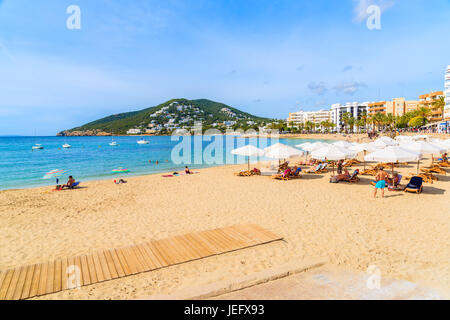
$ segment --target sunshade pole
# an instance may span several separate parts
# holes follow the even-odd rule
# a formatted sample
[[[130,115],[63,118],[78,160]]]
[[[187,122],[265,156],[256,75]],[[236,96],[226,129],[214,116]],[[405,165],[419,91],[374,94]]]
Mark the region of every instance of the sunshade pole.
[[[365,158],[366,154],[366,150],[364,150],[364,172],[366,169],[366,163]]]

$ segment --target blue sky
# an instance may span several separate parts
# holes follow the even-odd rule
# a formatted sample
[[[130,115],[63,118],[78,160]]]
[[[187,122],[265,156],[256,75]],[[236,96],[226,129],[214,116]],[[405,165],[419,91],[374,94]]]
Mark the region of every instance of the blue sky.
[[[286,119],[288,113],[300,109],[313,110],[348,101],[371,101],[402,96],[412,99],[432,90],[443,90],[445,69],[450,62],[450,0],[444,0],[378,0],[305,1],[223,0],[136,0],[132,1],[110,0],[0,0],[0,135],[11,134],[33,135],[35,128],[40,135],[53,135],[61,130],[74,127],[107,115],[150,107],[172,98],[207,98],[225,103],[257,115]],[[369,30],[366,25],[365,9],[373,3],[382,9],[381,30]],[[67,7],[74,4],[81,8],[81,30],[70,30],[66,28]]]

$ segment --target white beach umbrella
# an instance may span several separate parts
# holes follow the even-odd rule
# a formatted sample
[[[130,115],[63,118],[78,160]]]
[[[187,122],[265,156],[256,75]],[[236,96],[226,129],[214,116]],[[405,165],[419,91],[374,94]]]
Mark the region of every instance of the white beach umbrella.
[[[322,142],[319,142],[321,141],[310,144],[310,145],[303,148],[302,149],[306,151],[311,152],[315,150],[329,146],[329,144]]]
[[[384,147],[389,146],[398,146],[398,141],[396,141],[388,137],[382,137],[374,141],[374,144]]]
[[[367,151],[372,152],[380,149],[375,146],[371,145],[367,143],[355,143],[348,149],[357,153],[362,152],[364,152],[364,156],[365,156]],[[364,172],[366,169],[366,162],[364,159]]]
[[[300,150],[287,145],[282,144],[278,144],[273,147],[267,150],[265,150],[265,156],[270,158],[277,159],[285,159],[296,156],[301,156],[305,153],[304,152]]]
[[[364,157],[365,161],[370,161],[385,162],[392,163],[392,172],[394,172],[394,162],[403,162],[420,161],[421,157],[421,154],[405,149],[401,147],[394,146],[390,146],[380,150],[376,151],[367,155]]]
[[[435,145],[439,147],[441,147],[447,150],[449,150],[450,148],[450,143],[446,143],[446,141],[441,139],[432,139],[431,142],[431,144]]]
[[[429,136],[427,135],[416,135],[418,136],[413,136],[412,139],[414,140],[418,140],[425,139],[425,140],[429,138]]]
[[[308,142],[304,143],[303,143],[295,146],[295,147],[303,149],[306,147],[310,146],[312,143]]]
[[[341,160],[350,158],[354,158],[356,156],[356,152],[352,151],[351,150],[334,145],[331,145],[315,150],[311,153],[311,157],[315,159],[322,160]]]
[[[262,156],[264,155],[264,151],[252,145],[246,145],[246,146],[232,150],[231,153],[231,154],[236,155],[246,156],[248,159],[248,169],[250,172],[250,157],[255,156],[257,157]]]
[[[402,148],[413,151],[423,154],[439,154],[446,151],[447,150],[443,147],[434,144],[423,141],[413,141],[415,142],[406,143],[401,145]]]
[[[412,140],[412,137],[408,136],[400,135],[396,137],[395,136],[395,140],[401,141],[404,140],[408,140],[408,141]]]
[[[431,154],[432,156],[432,164],[434,161],[434,154],[440,154],[446,151],[447,149],[443,147],[423,141],[413,141],[413,142],[402,144],[401,147],[405,149],[419,153],[422,155],[427,154]],[[419,169],[420,163],[418,162],[417,172],[419,172]]]
[[[264,148],[264,152],[267,152],[273,149],[280,148],[278,147],[286,146],[286,145],[281,143],[278,143],[274,144],[268,147]]]
[[[331,161],[342,160],[356,157],[356,152],[352,151],[351,150],[334,145],[328,145],[328,146],[315,150],[311,153],[311,157],[315,159],[322,160],[333,160]],[[334,174],[334,162],[333,164],[333,176]]]
[[[353,145],[352,144],[346,141],[342,141],[344,140],[333,143],[331,144],[342,148],[349,148]]]

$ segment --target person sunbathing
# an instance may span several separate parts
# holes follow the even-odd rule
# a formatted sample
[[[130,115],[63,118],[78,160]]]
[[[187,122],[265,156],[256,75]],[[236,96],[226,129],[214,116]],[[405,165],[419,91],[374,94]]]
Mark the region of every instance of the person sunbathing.
[[[299,174],[302,170],[300,167],[294,166],[291,171],[292,173],[292,175],[296,176],[300,175]]]
[[[60,187],[62,188],[60,189],[69,188],[69,189],[72,188],[75,183],[75,179],[71,176],[69,176],[68,182]]]
[[[344,169],[344,172],[342,174],[338,174],[336,177],[336,178],[338,181],[347,180],[351,178],[351,176],[348,170],[349,169]]]
[[[292,172],[290,168],[287,168],[284,172],[279,174],[275,175],[275,177],[282,178],[287,178]]]
[[[393,176],[393,178],[389,178],[388,176],[389,185],[396,187],[399,185],[400,179],[399,174],[395,172]]]

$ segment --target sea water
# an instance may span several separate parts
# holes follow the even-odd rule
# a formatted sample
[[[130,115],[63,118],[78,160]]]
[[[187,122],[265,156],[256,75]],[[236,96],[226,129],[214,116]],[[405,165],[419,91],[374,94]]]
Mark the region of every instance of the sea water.
[[[59,178],[61,183],[65,183],[69,174],[73,176],[78,181],[84,181],[100,179],[113,179],[139,175],[183,171],[185,165],[192,169],[208,167],[219,165],[245,163],[247,158],[234,156],[230,154],[232,147],[226,145],[224,136],[217,136],[223,141],[223,150],[215,152],[223,153],[223,161],[212,161],[206,157],[199,163],[194,161],[194,142],[191,136],[192,148],[191,155],[193,160],[189,163],[176,163],[177,159],[172,159],[172,150],[180,143],[181,139],[177,141],[168,136],[160,136],[144,137],[151,143],[144,145],[137,144],[138,137],[113,137],[119,146],[115,147],[110,146],[111,137],[0,137],[0,190],[41,186],[54,185],[56,179],[43,180],[44,175],[48,172],[55,169],[66,170],[67,174]],[[261,148],[279,141],[277,140],[251,138],[250,143]],[[305,142],[319,141],[317,140],[289,139],[280,139],[279,142],[293,146]],[[249,139],[237,137],[228,137],[235,148],[249,143]],[[218,138],[213,136],[203,140],[200,147],[202,152]],[[129,169],[129,173],[115,174],[111,171],[120,167]],[[40,144],[45,148],[41,150],[31,150],[35,144]],[[67,149],[61,148],[64,143],[70,144],[71,148]],[[231,158],[233,163],[228,163]],[[260,160],[268,160],[264,158]]]

